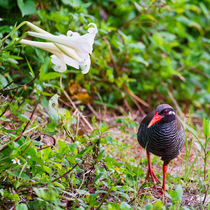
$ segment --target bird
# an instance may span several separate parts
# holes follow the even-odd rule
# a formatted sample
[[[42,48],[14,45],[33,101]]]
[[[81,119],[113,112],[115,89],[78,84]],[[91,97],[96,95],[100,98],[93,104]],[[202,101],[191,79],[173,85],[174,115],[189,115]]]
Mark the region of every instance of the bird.
[[[139,144],[146,150],[148,162],[148,169],[146,177],[146,183],[148,180],[149,176],[151,176],[153,182],[157,181],[158,183],[162,183],[157,177],[154,172],[152,168],[150,157],[150,153],[160,157],[163,162],[163,181],[162,188],[159,193],[164,194],[166,191],[166,176],[169,162],[176,157],[177,157],[183,148],[185,143],[185,131],[183,125],[177,117],[174,108],[167,104],[161,104],[156,107],[155,112],[149,113],[142,121],[140,125],[138,130],[137,137]]]

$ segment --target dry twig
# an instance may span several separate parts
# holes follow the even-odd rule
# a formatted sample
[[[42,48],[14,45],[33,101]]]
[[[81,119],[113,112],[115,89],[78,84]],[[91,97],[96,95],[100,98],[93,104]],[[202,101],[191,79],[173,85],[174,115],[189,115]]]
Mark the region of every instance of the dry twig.
[[[22,85],[18,85],[18,87],[11,88],[9,89],[4,89],[7,87],[17,80],[17,78],[15,79],[6,86],[3,88],[2,89],[1,91],[0,89],[0,94],[4,93],[5,92],[17,89],[21,87],[28,86],[29,85],[39,76],[40,72],[39,70],[38,73],[31,81],[27,83]],[[22,77],[17,77],[20,78]]]
[[[128,89],[126,85],[124,85],[124,88],[125,90],[131,98],[136,100],[142,104],[143,105],[147,107],[150,107],[150,105],[140,98],[130,91]]]
[[[68,94],[64,89],[62,85],[62,75],[60,78],[60,86],[64,94],[69,101],[72,105],[75,110],[77,110],[78,113],[82,119],[88,126],[91,130],[92,132],[93,130],[93,128],[90,124],[86,119],[84,116],[78,109],[74,103],[71,99]]]

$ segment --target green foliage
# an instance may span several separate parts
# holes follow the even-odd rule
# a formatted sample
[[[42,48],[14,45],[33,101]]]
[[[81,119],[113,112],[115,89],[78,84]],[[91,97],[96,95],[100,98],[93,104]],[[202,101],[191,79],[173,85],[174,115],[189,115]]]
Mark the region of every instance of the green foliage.
[[[113,154],[117,151],[122,154],[128,146],[114,138],[109,131],[109,127],[104,123],[98,124],[94,116],[92,119],[93,131],[82,135],[77,135],[74,126],[77,125],[77,119],[68,110],[57,107],[58,103],[57,99],[59,95],[55,95],[46,103],[46,97],[42,96],[41,100],[46,109],[40,107],[39,111],[44,115],[38,116],[31,123],[30,128],[25,134],[29,131],[33,135],[20,135],[30,117],[24,116],[25,110],[32,111],[30,100],[22,101],[21,97],[20,99],[8,105],[14,117],[16,113],[18,121],[14,120],[13,124],[14,128],[6,129],[5,124],[12,122],[2,115],[1,120],[1,137],[5,143],[0,148],[0,205],[13,202],[17,208],[30,209],[62,209],[67,205],[73,208],[124,209],[133,209],[134,206],[138,207],[145,204],[145,209],[167,209],[162,201],[158,200],[151,204],[144,203],[145,199],[149,199],[150,195],[142,195],[137,192],[139,180],[144,179],[145,173],[143,169],[144,163],[140,159],[138,167],[134,158],[127,158],[123,157],[123,162],[117,159]],[[170,209],[177,208],[181,205],[183,194],[182,186],[178,185],[176,190],[170,190],[167,195],[171,200],[172,204],[169,204]],[[127,134],[128,125],[132,128],[137,125],[128,117],[116,121],[123,127],[120,128],[123,135]],[[45,145],[43,137],[47,134],[50,138],[54,135],[59,133],[59,137],[56,145],[49,146]],[[206,193],[205,184],[200,178],[200,190]],[[144,196],[143,200],[141,197],[140,204],[133,202],[133,198],[138,200],[138,196]],[[20,159],[20,165],[11,161],[16,158]],[[8,103],[5,103],[0,106],[4,110]],[[169,179],[177,183],[174,177]],[[206,127],[204,135],[208,134]],[[46,119],[51,122],[46,124]]]
[[[16,12],[16,16],[19,16],[19,21],[23,20],[22,16],[34,14],[33,22],[51,33],[57,33],[66,34],[69,29],[81,33],[85,33],[87,23],[92,22],[97,24],[99,30],[92,57],[92,65],[90,73],[84,76],[80,74],[68,74],[76,71],[70,68],[65,72],[66,76],[66,84],[68,84],[69,77],[82,84],[85,89],[93,96],[95,95],[101,103],[105,103],[109,104],[118,103],[122,100],[122,95],[118,92],[125,91],[125,96],[129,103],[133,106],[133,100],[125,89],[125,87],[143,100],[148,102],[154,106],[159,103],[158,99],[162,98],[162,102],[171,102],[171,98],[168,94],[168,90],[171,90],[177,101],[187,109],[191,104],[199,110],[198,115],[206,116],[209,110],[208,106],[210,97],[209,82],[209,56],[208,52],[209,40],[207,36],[209,29],[207,26],[209,22],[207,6],[207,1],[200,2],[196,0],[192,2],[184,1],[171,1],[167,2],[151,1],[140,1],[142,2],[128,1],[89,1],[85,3],[81,1],[62,1],[61,4],[43,1],[42,4],[32,0],[22,1],[18,0],[16,5],[7,0],[7,7],[3,3],[0,8],[3,7],[11,10],[18,6],[21,12]],[[4,68],[1,74],[11,72],[10,68],[14,67],[19,74],[28,74],[29,68],[24,61],[18,61],[22,57],[30,62],[32,69],[40,69],[44,74],[40,73],[40,81],[55,80],[59,75],[52,72],[51,62],[44,60],[49,56],[46,52],[28,47],[21,48],[18,46],[12,49],[12,55],[3,48],[0,57],[1,67]],[[2,37],[9,32],[17,20],[13,21],[8,19],[5,12],[1,12],[3,26],[0,27],[0,36]],[[8,38],[4,45],[8,44],[10,40]],[[21,57],[15,57],[19,51]],[[19,31],[11,38],[16,38]],[[16,74],[11,78],[15,79]],[[9,69],[5,68],[9,64]],[[23,27],[22,32],[26,31]],[[47,81],[51,83],[54,81]]]
[[[28,0],[24,2],[23,0],[17,0],[18,6],[21,12],[22,16],[35,14],[36,10],[36,6],[34,1],[30,0]]]
[[[172,203],[174,205],[182,201],[183,194],[183,190],[181,186],[182,185],[178,185],[175,191],[172,191],[172,190],[168,192],[170,199],[171,197]]]
[[[177,189],[168,192],[171,204],[167,206],[163,202],[146,193],[138,193],[139,182],[143,182],[146,160],[141,158],[138,165],[132,155],[127,157],[126,150],[130,147],[113,136],[105,122],[99,123],[94,116],[91,123],[93,130],[80,125],[77,108],[74,113],[72,108],[68,109],[60,106],[58,99],[64,100],[64,90],[70,90],[70,82],[76,83],[90,96],[93,107],[97,109],[103,106],[114,109],[125,116],[116,121],[123,137],[139,125],[120,108],[122,101],[127,102],[127,107],[134,107],[138,102],[145,107],[167,102],[171,103],[172,98],[170,92],[175,99],[183,108],[186,113],[193,106],[198,117],[209,115],[210,92],[209,67],[209,39],[207,35],[209,31],[208,1],[187,0],[177,1],[133,1],[117,0],[100,1],[64,0],[60,1],[14,0],[0,0],[0,107],[0,206],[4,204],[16,209],[62,209],[66,208],[81,209],[163,209],[188,208],[181,204],[183,197],[183,187],[179,177],[170,176],[170,188],[177,184]],[[76,31],[82,34],[86,33],[88,23],[95,22],[99,31],[96,38],[93,53],[91,57],[91,68],[89,73],[85,75],[70,67],[62,75],[62,82],[60,73],[53,71],[50,55],[45,51],[31,47],[19,45],[15,39],[25,36],[28,28],[24,26],[17,28],[24,21],[31,21],[36,25],[53,34],[66,34],[68,30]],[[204,161],[204,170],[200,169],[197,180],[199,187],[199,193],[208,193],[209,173],[208,165],[209,151],[209,120],[203,118],[203,138],[187,124],[186,128],[196,137],[198,150],[193,163],[189,165],[190,154],[193,144],[192,140],[187,144],[185,172],[184,180],[187,183],[200,154]],[[42,95],[33,121],[27,113],[32,113],[40,95]],[[47,135],[52,142],[57,135],[57,143],[47,146],[44,140]],[[20,165],[11,161],[16,158],[20,161]],[[4,110],[9,112],[10,118],[5,114]],[[154,162],[160,164],[160,160],[156,158]],[[136,134],[130,133],[129,137],[135,137]],[[80,108],[85,110],[85,102]],[[85,134],[78,134],[81,130]],[[143,188],[149,186],[145,184]]]
[[[69,138],[65,141],[62,139],[58,140],[58,145],[55,147],[44,146],[42,142],[38,141],[40,134],[32,139],[23,137],[23,136],[16,141],[15,139],[19,136],[19,128],[9,136],[7,130],[3,129],[1,134],[3,138],[10,137],[10,143],[1,147],[0,166],[0,178],[1,182],[0,189],[1,195],[0,204],[4,203],[10,200],[16,203],[18,208],[26,208],[26,205],[17,204],[20,200],[24,199],[28,200],[27,205],[29,209],[34,209],[35,207],[48,206],[52,209],[63,205],[63,199],[69,202],[73,206],[78,205],[85,208],[88,206],[91,207],[101,206],[102,209],[106,206],[115,205],[115,202],[105,202],[105,197],[114,198],[119,195],[123,201],[120,205],[120,209],[131,209],[129,203],[131,194],[135,192],[134,187],[136,176],[136,168],[133,164],[125,166],[119,162],[111,155],[106,153],[105,148],[110,145],[118,148],[122,146],[107,133],[108,127],[103,123],[100,127],[96,123],[93,117],[92,122],[95,128],[89,135],[79,136],[73,135],[74,141],[68,144]],[[56,118],[52,118],[52,122],[45,127],[37,126],[38,121],[35,120],[31,127],[39,131],[44,129],[44,132],[51,133],[51,127],[53,122],[58,123]],[[72,117],[69,112],[66,112],[66,116],[62,116],[68,121]],[[11,163],[14,158],[20,159],[20,165]],[[74,133],[72,129],[72,123],[68,128],[68,132]],[[56,129],[62,129],[63,124],[59,123]],[[39,198],[40,202],[33,202],[35,197]],[[11,191],[6,190],[9,184]],[[54,95],[53,103],[57,103]],[[24,118],[20,119],[24,122]]]
[[[199,136],[199,135],[194,129],[189,126],[185,124],[186,127],[196,139],[199,142],[194,142],[198,149],[199,153],[202,157],[204,161],[204,180],[206,180],[207,176],[206,174],[207,170],[208,161],[210,153],[208,147],[209,149],[210,141],[210,135],[209,137],[210,129],[210,121],[204,118],[203,119],[203,132],[205,139],[201,139]],[[190,144],[189,150],[191,150],[192,142]],[[189,155],[189,152],[186,154]]]

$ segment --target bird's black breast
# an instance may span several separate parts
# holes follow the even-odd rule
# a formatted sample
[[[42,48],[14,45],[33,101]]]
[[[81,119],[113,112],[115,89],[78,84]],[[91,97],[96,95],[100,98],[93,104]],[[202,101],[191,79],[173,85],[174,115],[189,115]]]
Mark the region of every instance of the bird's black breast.
[[[162,161],[163,160],[167,163],[168,163],[179,154],[184,145],[185,139],[185,132],[183,127],[180,122],[178,124],[177,122],[177,118],[171,122],[165,123],[158,122],[148,128],[148,125],[154,115],[154,113],[150,113],[152,114],[147,115],[142,122],[139,128],[137,136],[138,137],[138,141],[142,147],[146,149],[148,151],[158,156],[162,157]]]

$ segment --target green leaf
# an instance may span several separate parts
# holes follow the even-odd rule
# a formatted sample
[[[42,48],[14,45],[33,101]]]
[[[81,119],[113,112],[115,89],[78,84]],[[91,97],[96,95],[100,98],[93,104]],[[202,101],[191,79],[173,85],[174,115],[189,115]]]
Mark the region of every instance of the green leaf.
[[[131,58],[132,62],[138,62],[144,64],[147,68],[149,65],[149,63],[142,58],[142,57],[138,55],[139,56],[134,56]]]
[[[98,161],[100,161],[101,160],[103,156],[104,150],[102,150],[98,155],[96,159]]]
[[[69,147],[72,153],[75,155],[78,153],[78,147],[76,143],[71,143],[73,144],[69,145]]]
[[[57,72],[49,72],[51,73],[42,74],[40,77],[40,81],[46,81],[55,79],[61,76],[61,74]]]
[[[36,188],[34,187],[33,189],[35,193],[36,193],[38,197],[44,200],[49,201],[53,201],[55,200],[57,195],[58,195],[57,192],[56,192],[51,189],[47,190],[46,188]]]
[[[34,71],[33,70],[28,60],[29,59],[26,59],[29,69],[33,78],[35,77]]]
[[[11,8],[11,4],[9,0],[0,0],[0,6],[6,9],[10,9]]]
[[[145,45],[143,43],[139,42],[140,43],[132,43],[128,44],[128,47],[133,49],[137,49],[139,53],[140,52],[142,51],[146,48]]]
[[[94,183],[101,178],[101,176],[105,173],[102,172],[100,173],[96,176],[96,177],[94,181]]]
[[[43,150],[43,156],[42,160],[44,160],[45,162],[45,160],[49,159],[50,155],[51,157],[52,151],[50,147],[49,147]]]
[[[22,183],[20,181],[16,181],[15,180],[14,185],[16,189],[19,188],[19,185],[20,187]]]
[[[49,175],[51,172],[51,168],[44,165],[43,166],[44,171],[48,173]]]
[[[21,120],[23,119],[27,119],[25,120],[30,121],[30,119],[27,115],[23,114],[20,114],[19,117]]]
[[[79,194],[80,195],[89,195],[91,194],[87,191],[85,190],[81,190],[77,189],[76,190]]]
[[[58,100],[59,96],[60,95],[56,94],[49,100],[49,111],[50,115],[54,121],[58,121],[60,118],[58,112]]]
[[[18,6],[20,10],[23,17],[26,15],[31,15],[35,13],[36,11],[36,6],[34,1],[30,0],[26,0],[25,2],[22,0],[17,0]]]
[[[183,190],[181,185],[179,184],[176,189],[177,194],[178,192],[178,197],[179,201],[182,201],[183,194]]]
[[[18,204],[17,204],[15,208],[15,210],[28,210],[28,208],[26,204],[22,203]]]
[[[210,154],[210,150],[209,150],[206,155],[207,158]],[[210,137],[209,140],[210,142]],[[210,178],[210,177],[209,176],[209,178]]]
[[[152,204],[148,204],[143,208],[146,210],[152,210],[153,208]]]
[[[27,174],[23,173],[20,172],[22,171],[8,171],[8,173],[13,175],[14,176],[18,177],[25,180],[30,180],[31,179]]]
[[[177,198],[177,194],[179,193],[175,192],[177,191],[171,190],[167,193],[166,192],[167,197],[169,197],[172,201],[176,199]]]
[[[0,193],[3,197],[4,193],[4,189],[0,189]]]
[[[166,209],[164,205],[161,200],[156,201],[153,205],[153,209],[156,210],[165,210]]]
[[[96,125],[95,122],[96,117],[94,115],[91,120],[92,120],[92,124],[95,125]]]
[[[33,188],[34,192],[38,195],[37,196],[41,198],[45,197],[47,192],[46,191],[44,188]]]
[[[125,210],[132,209],[130,205],[127,203],[126,202],[122,202],[120,206],[120,209]]]
[[[210,121],[205,119],[204,117],[203,120],[203,132],[206,139],[206,141],[209,137],[210,131]]]
[[[0,89],[1,89],[7,85],[8,84],[7,80],[4,76],[0,74]]]
[[[199,143],[195,142],[194,143],[199,151],[200,153],[201,151],[201,145]]]
[[[68,151],[69,153],[71,148],[72,150],[71,146],[66,146],[68,145],[64,142],[60,140],[58,140],[59,149],[59,153],[64,154],[68,153]]]
[[[62,1],[64,4],[72,6],[74,8],[75,6],[75,8],[79,7],[82,3],[81,0],[69,0],[71,1],[67,0],[62,0]]]
[[[99,194],[103,193],[107,194],[108,192],[104,190],[99,190],[95,191],[95,194]]]
[[[104,126],[106,127],[103,127],[100,129],[102,133],[108,130],[109,128],[109,126]]]
[[[65,190],[65,186],[58,182],[54,182],[53,185],[57,186],[64,190]]]

